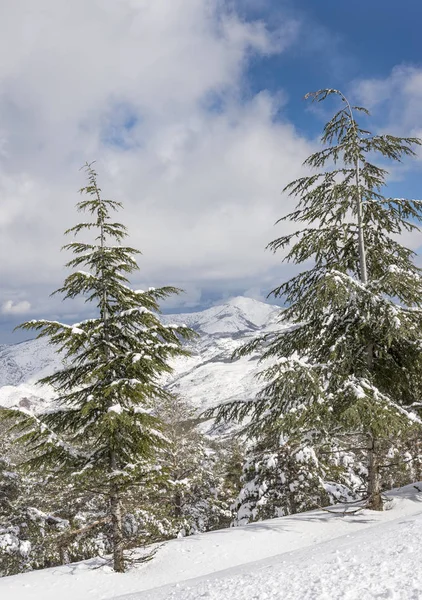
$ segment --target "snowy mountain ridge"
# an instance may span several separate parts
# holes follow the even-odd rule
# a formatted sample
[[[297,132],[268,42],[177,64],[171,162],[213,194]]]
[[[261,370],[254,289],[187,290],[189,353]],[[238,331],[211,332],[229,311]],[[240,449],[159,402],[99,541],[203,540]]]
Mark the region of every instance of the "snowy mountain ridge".
[[[166,379],[166,384],[172,391],[181,395],[201,409],[211,406],[222,401],[252,395],[258,388],[254,376],[259,370],[256,358],[250,357],[231,362],[232,352],[249,339],[265,331],[271,331],[278,327],[277,320],[281,308],[244,297],[235,297],[225,303],[199,312],[168,315],[161,316],[165,323],[185,324],[198,332],[199,338],[190,347],[192,357],[178,359],[173,363],[174,373]],[[54,402],[54,392],[50,389],[36,385],[37,380],[50,374],[62,366],[62,360],[46,339],[37,339],[10,345],[0,346],[0,406],[21,406],[38,410],[46,407]]]

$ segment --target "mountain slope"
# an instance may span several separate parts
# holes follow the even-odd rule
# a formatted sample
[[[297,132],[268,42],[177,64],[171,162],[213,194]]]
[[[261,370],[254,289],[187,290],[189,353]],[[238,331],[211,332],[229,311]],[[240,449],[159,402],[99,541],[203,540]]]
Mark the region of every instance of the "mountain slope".
[[[184,323],[198,332],[200,337],[190,348],[192,357],[179,359],[174,362],[174,373],[165,380],[166,385],[173,391],[181,395],[201,409],[211,406],[222,401],[251,396],[258,388],[254,376],[259,369],[256,358],[243,358],[234,362],[230,360],[232,352],[244,342],[264,331],[269,331],[277,326],[277,318],[281,309],[246,297],[237,297],[220,306],[216,306],[201,312],[162,316],[165,323]],[[23,405],[25,408],[42,409],[54,402],[54,395],[51,389],[38,387],[34,384],[39,378],[50,374],[62,366],[61,358],[44,338],[9,346],[0,346],[0,405],[7,406]]]

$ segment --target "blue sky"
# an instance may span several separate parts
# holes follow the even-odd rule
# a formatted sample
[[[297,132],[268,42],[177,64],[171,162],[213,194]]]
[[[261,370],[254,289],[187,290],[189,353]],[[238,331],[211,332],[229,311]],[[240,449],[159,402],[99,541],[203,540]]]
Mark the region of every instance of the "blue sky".
[[[296,40],[285,53],[256,61],[249,70],[251,88],[255,91],[261,89],[277,90],[281,88],[287,92],[289,101],[284,114],[308,133],[319,132],[318,123],[313,119],[308,118],[300,100],[306,92],[324,87],[338,87],[353,95],[354,80],[388,77],[395,66],[408,64],[418,66],[422,65],[422,46],[420,26],[422,19],[422,4],[414,0],[405,0],[399,3],[392,0],[356,0],[352,2],[340,2],[336,0],[291,0],[284,2],[275,1],[261,2],[257,0],[255,9],[245,10],[244,16],[254,14],[271,22],[275,15],[285,15],[286,11],[300,22],[300,32]]]
[[[353,2],[341,2],[334,0],[287,0],[283,2],[270,0],[240,3],[245,17],[258,16],[271,23],[283,18],[286,13],[299,21],[299,34],[295,41],[285,53],[256,60],[249,70],[250,87],[253,93],[266,88],[273,92],[282,89],[288,98],[278,118],[291,121],[298,130],[310,137],[320,135],[323,119],[317,117],[302,98],[306,93],[324,87],[339,88],[358,104],[366,103],[356,94],[355,85],[362,80],[378,80],[387,79],[396,67],[411,67],[420,68],[422,64],[422,42],[420,26],[422,19],[422,4],[414,0],[408,0],[398,3],[392,0],[357,0]],[[389,194],[413,197],[420,197],[422,193],[422,171],[419,165],[415,165],[398,183],[390,183]],[[371,107],[373,116],[366,122],[372,130],[376,128],[387,131],[389,124],[381,107]],[[407,135],[409,131],[399,130],[395,134]],[[415,121],[413,125],[417,128],[422,126],[421,122]],[[394,102],[386,101],[387,106]]]
[[[165,311],[196,311],[240,293],[261,299],[293,270],[263,250],[268,242],[283,232],[272,225],[291,205],[280,193],[285,184],[301,172],[301,163],[316,146],[328,110],[313,108],[303,100],[304,93],[323,87],[336,87],[371,110],[370,128],[400,135],[422,135],[422,44],[420,40],[422,4],[414,0],[401,1],[357,0],[351,3],[328,0],[172,0],[117,0],[44,0],[42,12],[31,0],[16,3],[0,0],[0,9],[5,17],[0,24],[0,240],[0,344],[24,340],[25,334],[11,332],[22,319],[45,317],[73,322],[93,313],[82,302],[64,303],[48,295],[63,283],[65,255],[57,250],[65,243],[62,232],[78,220],[74,207],[78,190],[84,183],[79,167],[86,161],[97,160],[101,185],[108,196],[123,201],[126,210],[118,218],[129,225],[131,244],[142,250],[141,269],[134,282],[137,287],[172,283],[186,289],[186,294],[165,306]],[[393,170],[389,190],[393,195],[422,197],[421,159]],[[406,242],[416,250],[422,245],[422,237],[414,236]]]

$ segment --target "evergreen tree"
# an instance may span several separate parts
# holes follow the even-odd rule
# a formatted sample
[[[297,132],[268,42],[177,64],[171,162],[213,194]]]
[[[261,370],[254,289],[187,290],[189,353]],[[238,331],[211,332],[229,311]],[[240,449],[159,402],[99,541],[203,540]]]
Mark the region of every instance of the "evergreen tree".
[[[312,265],[271,291],[275,297],[283,297],[287,307],[280,316],[280,331],[252,341],[239,350],[235,357],[261,351],[261,360],[271,362],[260,375],[265,384],[255,400],[222,405],[217,412],[217,420],[241,420],[250,415],[249,433],[258,437],[268,428],[278,423],[280,432],[291,434],[306,433],[307,439],[327,441],[335,436],[340,440],[356,441],[367,450],[368,490],[368,507],[382,511],[380,468],[381,443],[389,436],[396,436],[418,417],[412,412],[420,398],[422,379],[422,271],[413,263],[414,253],[403,245],[401,234],[416,230],[422,218],[422,201],[388,197],[383,191],[388,171],[372,162],[372,157],[396,161],[414,154],[413,147],[422,143],[418,139],[372,134],[360,126],[354,117],[356,113],[370,114],[365,108],[352,106],[340,91],[328,88],[306,96],[319,103],[332,96],[341,99],[342,106],[325,126],[321,142],[326,146],[308,158],[304,164],[319,171],[292,182],[284,190],[299,201],[294,211],[281,219],[299,224],[299,230],[270,242],[269,247],[274,252],[289,248],[285,259],[299,265],[312,261]]]
[[[359,462],[354,454],[341,451],[328,444],[321,447],[314,447],[306,440],[280,437],[276,428],[273,432],[267,431],[248,449],[243,467],[242,487],[235,503],[236,516],[234,525],[243,525],[249,522],[304,512],[339,501],[344,502],[357,500],[356,490],[362,485],[362,473],[358,474]]]
[[[249,451],[243,469],[243,486],[236,501],[235,508],[237,513],[235,521],[235,525],[242,525],[252,521],[256,521],[288,515],[313,509],[326,504],[329,498],[324,487],[323,470],[313,448],[308,446],[303,447],[292,445],[283,439],[277,448],[272,448],[265,437],[252,447]]]
[[[120,244],[126,236],[126,227],[112,220],[111,213],[122,207],[119,202],[103,199],[97,183],[97,175],[91,164],[85,164],[89,184],[80,191],[86,196],[77,205],[78,210],[90,214],[93,220],[76,224],[66,234],[94,233],[93,242],[73,241],[63,247],[76,255],[65,265],[73,270],[57,293],[61,293],[66,300],[81,296],[96,307],[99,316],[72,325],[46,320],[29,321],[19,326],[26,330],[36,330],[65,355],[65,367],[39,382],[53,386],[58,394],[58,409],[35,417],[17,410],[3,410],[3,416],[16,420],[14,429],[20,432],[19,440],[27,445],[33,454],[28,465],[52,473],[67,474],[76,488],[94,490],[108,501],[106,513],[111,523],[114,570],[124,571],[124,546],[122,516],[122,495],[128,487],[141,483],[151,470],[150,460],[156,449],[164,444],[160,421],[154,414],[155,402],[169,398],[169,394],[161,385],[160,376],[171,371],[168,360],[188,353],[181,347],[181,339],[189,340],[195,334],[185,326],[163,326],[157,315],[159,301],[181,290],[173,287],[150,288],[148,292],[129,288],[127,276],[138,268],[135,258],[138,251]]]
[[[177,396],[162,402],[158,408],[157,413],[163,423],[163,431],[169,443],[162,450],[159,457],[159,463],[166,478],[166,483],[160,487],[155,504],[163,507],[167,519],[173,522],[177,535],[188,535],[220,528],[230,524],[232,516],[230,507],[234,500],[237,491],[229,480],[227,457],[231,456],[225,444],[206,435],[199,430],[197,412],[185,401]]]
[[[35,568],[49,567],[59,562],[54,562],[55,554],[55,541],[62,531],[69,524],[64,520],[45,513],[35,507],[40,505],[40,496],[44,494],[41,478],[21,472],[16,462],[19,458],[12,450],[12,443],[6,431],[1,431],[0,442],[0,576],[12,575]],[[14,460],[10,459],[14,453]]]

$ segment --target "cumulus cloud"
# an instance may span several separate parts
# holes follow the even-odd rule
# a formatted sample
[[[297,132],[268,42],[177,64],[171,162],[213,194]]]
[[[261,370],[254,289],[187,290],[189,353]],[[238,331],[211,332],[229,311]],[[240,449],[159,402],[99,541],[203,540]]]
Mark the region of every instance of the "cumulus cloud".
[[[243,20],[221,0],[72,0],[44,0],[41,7],[30,0],[0,1],[3,18],[0,22],[0,169],[0,255],[0,279],[6,283],[0,292],[0,301],[6,303],[25,287],[35,313],[65,314],[57,298],[49,299],[47,295],[61,284],[65,273],[62,266],[68,257],[58,251],[65,241],[61,233],[78,220],[74,207],[77,197],[75,191],[85,183],[78,169],[83,162],[96,159],[104,194],[124,202],[125,209],[118,219],[129,225],[130,243],[143,251],[137,285],[168,283],[186,287],[188,293],[177,302],[191,308],[210,290],[222,296],[267,284],[280,260],[263,251],[266,244],[283,230],[284,225],[273,231],[273,223],[288,207],[279,190],[299,172],[301,163],[313,148],[290,124],[276,117],[283,98],[263,92],[251,97],[244,77],[250,59],[282,52],[296,37],[298,23],[285,18],[275,30],[259,20]]]
[[[7,315],[18,315],[28,313],[31,308],[30,302],[26,301],[15,302],[11,300],[7,300],[2,305],[2,314]]]
[[[422,68],[410,65],[397,65],[392,70],[390,74],[383,78],[375,78],[360,80],[353,85],[353,90],[361,103],[370,109],[379,132],[402,136],[408,136],[422,138]],[[420,198],[420,163],[422,159],[422,147],[413,146],[416,153],[416,160],[406,158],[401,164],[389,162],[386,167],[389,172],[388,181],[397,187],[393,191],[397,191],[395,195],[402,195],[401,188],[404,180],[417,192],[409,196]],[[416,252],[420,252],[422,245],[422,233],[418,229],[411,232],[406,232],[401,236],[400,241]],[[421,259],[417,257],[417,263]]]
[[[358,96],[363,103],[374,111],[382,114],[383,119],[386,124],[403,135],[408,134],[420,136],[422,132],[420,124],[422,120],[422,68],[409,65],[397,65],[387,77],[367,79],[357,82],[356,89]]]

